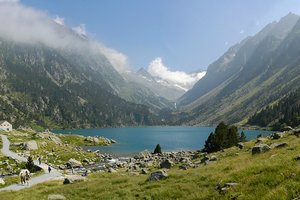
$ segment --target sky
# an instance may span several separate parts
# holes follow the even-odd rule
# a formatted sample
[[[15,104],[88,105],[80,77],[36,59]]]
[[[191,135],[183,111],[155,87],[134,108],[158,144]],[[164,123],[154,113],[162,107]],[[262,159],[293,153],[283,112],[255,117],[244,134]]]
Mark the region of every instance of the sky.
[[[245,1],[235,0],[153,0],[75,0],[19,0],[20,4],[30,7],[43,12],[58,22],[67,26],[102,43],[107,47],[120,53],[131,68],[136,69],[143,67],[148,69],[153,62],[163,66],[171,72],[178,71],[187,72],[191,72],[199,70],[205,70],[207,66],[219,57],[231,46],[248,36],[254,34],[263,28],[267,24],[282,17],[290,12],[300,14],[300,0],[249,0]],[[9,1],[18,1],[16,0],[6,0]]]

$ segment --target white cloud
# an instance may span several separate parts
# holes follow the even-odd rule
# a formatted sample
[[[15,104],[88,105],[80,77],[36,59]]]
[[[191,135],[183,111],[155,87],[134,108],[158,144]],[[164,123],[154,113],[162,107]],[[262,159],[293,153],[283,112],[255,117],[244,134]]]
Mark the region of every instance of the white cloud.
[[[51,19],[47,14],[23,5],[19,3],[1,3],[4,0],[0,0],[1,5],[0,6],[0,37],[23,43],[42,43],[53,48],[71,48],[84,53],[88,51],[94,54],[100,53],[107,57],[109,61],[114,67],[118,71],[126,70],[128,66],[127,61],[127,56],[96,41],[86,39],[86,37],[79,37],[74,34],[69,34],[68,27],[62,28],[57,24],[61,25],[64,24],[64,18],[58,16],[54,19]],[[72,29],[81,36],[86,36],[88,33],[84,24],[82,24]]]
[[[109,48],[104,45],[99,43],[95,43],[98,48],[101,52],[109,61],[115,69],[119,72],[124,72],[130,69],[128,62],[128,59],[126,55],[115,50],[116,49]]]
[[[229,44],[229,42],[227,41],[223,44],[226,46],[230,45]]]
[[[158,77],[171,83],[176,84],[184,88],[189,89],[199,80],[206,74],[206,72],[192,73],[189,74],[185,72],[179,71],[172,71],[166,66],[162,63],[162,58],[158,57],[151,62],[148,68],[148,72],[154,76]]]
[[[7,3],[18,3],[20,1],[18,0],[0,0],[0,3],[4,2]]]
[[[87,36],[87,33],[85,24],[80,24],[79,26],[71,28],[76,32],[76,33],[83,36]]]
[[[64,18],[57,16],[54,18],[54,20],[57,24],[64,25]]]
[[[243,30],[244,29],[240,30],[240,32],[238,33],[243,34],[246,32]]]

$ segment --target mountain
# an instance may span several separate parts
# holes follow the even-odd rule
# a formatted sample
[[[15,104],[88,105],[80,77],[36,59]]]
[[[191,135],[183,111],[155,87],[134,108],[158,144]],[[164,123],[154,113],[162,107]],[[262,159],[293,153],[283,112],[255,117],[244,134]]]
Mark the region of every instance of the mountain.
[[[0,80],[0,94],[1,110],[0,115],[1,119],[6,119],[14,123],[15,126],[22,125],[37,125],[50,128],[54,126],[70,128],[83,127],[94,127],[150,124],[157,123],[156,118],[149,110],[147,106],[128,102],[116,95],[114,91],[118,90],[116,81],[122,81],[122,77],[113,69],[106,58],[98,54],[95,56],[86,52],[83,54],[70,50],[51,48],[42,44],[30,44],[18,43],[2,38],[0,48],[0,67],[1,71]]]
[[[264,107],[274,102],[291,91],[299,87],[300,79],[300,60],[299,56],[300,50],[300,25],[299,16],[290,13],[278,22],[272,22],[257,34],[244,40],[228,49],[226,53],[208,67],[206,75],[195,84],[193,88],[181,97],[177,102],[180,107],[182,119],[179,122],[192,125],[197,124],[216,124],[221,121],[232,123],[244,123],[247,118]]]
[[[274,129],[278,130],[283,126],[290,126],[295,127],[299,126],[300,122],[300,89],[296,89],[298,90],[292,92],[285,96],[284,97],[273,104],[266,107],[249,118],[248,123],[248,124],[253,125],[264,127],[271,127]]]
[[[135,84],[137,84],[149,89],[151,91],[157,96],[161,97],[168,100],[169,102],[173,102],[185,93],[186,91],[184,88],[180,87],[158,77],[153,76],[147,71],[143,68],[142,68],[135,72],[129,71],[127,71],[123,73],[122,74],[125,79],[126,80]],[[166,105],[165,108],[167,107]],[[171,107],[173,106],[168,106]]]

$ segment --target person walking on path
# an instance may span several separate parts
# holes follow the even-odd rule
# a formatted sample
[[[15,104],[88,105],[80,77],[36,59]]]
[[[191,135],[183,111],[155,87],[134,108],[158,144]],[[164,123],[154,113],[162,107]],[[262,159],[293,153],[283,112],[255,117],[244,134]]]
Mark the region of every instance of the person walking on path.
[[[38,159],[39,165],[41,165],[41,156],[39,156]]]
[[[51,167],[49,165],[48,168],[49,174],[51,171]]]

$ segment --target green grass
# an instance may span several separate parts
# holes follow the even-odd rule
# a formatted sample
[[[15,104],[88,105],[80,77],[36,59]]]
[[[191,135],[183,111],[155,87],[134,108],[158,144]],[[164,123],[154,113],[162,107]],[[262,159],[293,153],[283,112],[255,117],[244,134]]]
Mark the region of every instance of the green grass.
[[[65,164],[69,159],[73,158],[81,162],[85,159],[92,161],[99,161],[99,158],[93,152],[81,151],[75,149],[76,146],[81,146],[85,142],[81,143],[83,137],[75,135],[56,135],[62,140],[62,144],[58,145],[52,140],[48,138],[40,138],[35,132],[27,131],[14,130],[13,132],[5,133],[8,137],[11,143],[20,142],[24,142],[32,140],[36,141],[38,145],[38,149],[36,150],[26,151],[16,146],[11,145],[10,148],[13,151],[17,153],[23,153],[28,152],[35,160],[40,156],[42,157],[42,161],[46,163],[50,163],[55,166],[56,165]]]
[[[300,195],[300,162],[293,159],[300,154],[300,138],[290,135],[286,137],[278,140],[268,140],[268,144],[284,141],[288,143],[289,147],[278,149],[273,149],[263,154],[251,155],[251,147],[255,145],[255,141],[246,142],[244,150],[234,147],[221,152],[215,153],[219,160],[206,166],[202,165],[196,169],[191,168],[185,171],[179,170],[177,165],[168,171],[169,176],[166,180],[155,182],[147,182],[148,175],[130,176],[126,172],[122,171],[115,174],[101,173],[96,173],[89,175],[88,180],[84,182],[67,185],[63,185],[61,181],[56,181],[40,184],[31,188],[15,192],[1,192],[0,194],[2,199],[47,199],[47,194],[62,194],[68,199],[230,199],[234,198],[239,199],[268,199],[272,200],[281,199],[292,199]],[[214,188],[218,182],[237,182],[239,185],[222,195]]]
[[[89,142],[88,142],[84,140],[85,138],[84,136],[69,134],[70,135],[64,134],[66,135],[60,134],[59,136],[61,140],[65,143],[70,144],[77,146],[98,146],[105,145],[105,141],[103,139],[99,138],[99,143]]]

